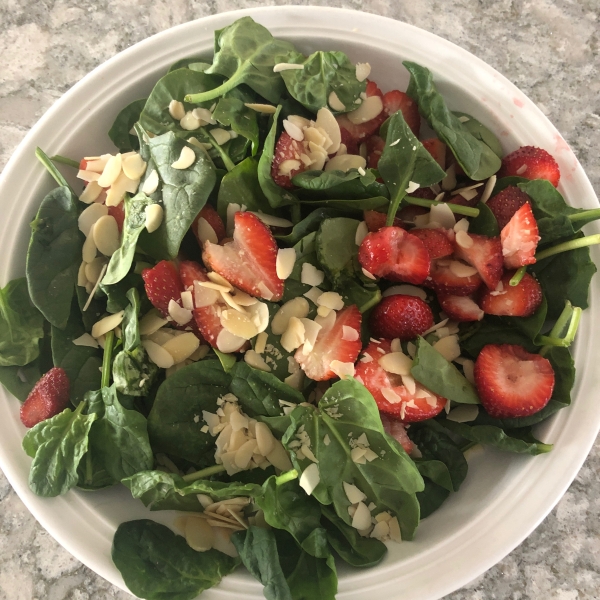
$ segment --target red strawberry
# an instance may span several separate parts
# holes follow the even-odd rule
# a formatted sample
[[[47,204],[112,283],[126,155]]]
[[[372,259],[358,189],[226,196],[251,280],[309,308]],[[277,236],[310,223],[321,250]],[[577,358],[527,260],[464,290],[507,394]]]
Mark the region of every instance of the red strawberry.
[[[301,154],[305,153],[302,143],[297,141],[290,137],[288,133],[283,131],[276,145],[271,170],[271,176],[274,182],[281,187],[288,189],[294,188],[291,180],[293,176],[304,171],[306,167],[300,159]],[[282,165],[287,161],[297,161],[298,165],[294,169],[281,171]]]
[[[413,229],[409,232],[420,239],[424,244],[429,254],[431,260],[442,258],[449,256],[454,252],[454,247],[448,236],[443,228],[420,228],[418,229]]]
[[[354,138],[346,128],[340,126],[341,144],[346,145],[347,153],[357,155],[359,154],[359,140]],[[340,121],[338,118],[338,124]]]
[[[200,246],[203,246],[198,234],[198,223],[201,218],[205,219],[215,232],[218,242],[221,242],[225,238],[226,234],[225,226],[221,218],[215,209],[211,205],[206,204],[193,221],[191,228]]]
[[[367,79],[367,83],[365,91],[367,97],[378,95],[382,100],[384,97],[384,95],[376,83],[372,81],[368,80]]]
[[[372,341],[363,352],[363,357],[357,362],[355,376],[357,380],[361,381],[373,396],[381,413],[406,423],[420,421],[433,418],[443,410],[446,400],[434,394],[415,381],[412,377],[407,377],[403,380],[402,376],[385,371],[378,361],[385,355],[391,353],[391,341],[382,339],[380,343]]]
[[[401,220],[405,224],[414,224],[415,218],[420,215],[429,214],[429,209],[422,207],[414,205],[408,204],[408,205],[401,207],[397,214],[397,218]],[[411,194],[412,197],[416,194]]]
[[[526,317],[532,315],[540,305],[543,297],[541,287],[535,278],[526,273],[523,278],[517,286],[511,286],[509,282],[515,271],[510,271],[505,274],[501,281],[501,285],[497,291],[485,290],[479,300],[479,304],[483,311],[487,314],[502,316],[507,316]]]
[[[454,261],[446,259],[440,259],[432,261],[430,273],[424,285],[429,287],[438,293],[457,296],[468,296],[472,294],[479,288],[482,283],[482,279],[478,273],[465,276],[456,273],[457,270],[463,269],[466,265],[458,261]],[[452,263],[459,263],[457,266]]]
[[[480,321],[484,316],[484,312],[470,296],[458,296],[443,294],[438,294],[438,300],[442,309],[447,315],[451,319],[461,322]]]
[[[436,195],[430,187],[421,187],[416,190],[409,195],[413,197],[434,200],[436,197]],[[424,209],[427,211],[428,213],[428,209]],[[409,206],[405,208],[410,208]]]
[[[400,110],[404,119],[412,131],[414,135],[418,137],[420,129],[421,119],[417,103],[405,93],[398,90],[393,90],[384,94],[383,99],[384,110],[386,116],[390,116]]]
[[[414,448],[414,443],[410,439],[406,431],[406,426],[401,421],[391,418],[384,413],[380,413],[382,424],[385,432],[401,444],[406,453],[410,454]]]
[[[418,297],[407,295],[397,294],[383,298],[379,304],[374,308],[370,316],[369,323],[373,336],[390,339],[398,338],[402,340],[409,340],[413,339],[433,326],[433,315],[429,305]]]
[[[321,381],[333,379],[336,375],[331,369],[331,362],[338,361],[345,363],[355,363],[361,348],[361,342],[360,337],[353,341],[343,340],[344,326],[350,327],[360,332],[362,319],[361,313],[354,304],[343,309],[337,313],[335,323],[331,329],[319,332],[314,347],[306,356],[303,352],[303,346],[295,352],[295,358],[308,377],[316,381]]]
[[[476,268],[483,281],[488,288],[494,290],[498,284],[503,272],[503,264],[502,245],[499,237],[492,237],[476,234],[469,234],[463,243],[466,245],[468,240],[472,240],[472,245],[467,248],[461,245],[455,241],[455,256]]]
[[[58,414],[68,407],[69,401],[70,382],[64,369],[58,367],[54,367],[41,377],[41,378],[35,385],[20,409],[20,418],[22,422],[26,427],[30,428],[45,420]]]
[[[364,210],[363,217],[369,231],[370,232],[374,232],[378,231],[385,226],[387,215],[386,213],[382,213],[374,210]],[[393,227],[402,227],[402,222],[399,218],[394,218]]]
[[[169,261],[163,260],[153,267],[142,271],[142,276],[146,293],[152,305],[160,311],[164,317],[168,317],[168,306],[171,299],[181,304],[181,293],[184,289],[180,280],[178,270],[174,263]]]
[[[446,159],[446,145],[442,141],[437,138],[429,138],[421,141],[422,144],[432,156],[438,163],[442,169],[445,169]]]
[[[204,247],[203,258],[205,265],[225,278],[233,285],[254,296],[274,301],[280,300],[284,290],[284,282],[277,276],[276,263],[278,248],[274,238],[269,229],[260,219],[250,212],[237,212],[234,217],[234,224],[233,241],[227,243],[222,246],[206,242]]]
[[[359,248],[358,257],[359,262],[363,268],[374,275],[394,281],[402,281],[414,284],[422,284],[429,274],[430,260],[426,247],[420,239],[398,227],[384,227],[378,231],[367,234]]]
[[[108,206],[108,215],[113,216],[116,220],[119,232],[122,232],[124,222],[125,218],[125,211],[124,204],[122,201],[119,205],[115,206]]]
[[[560,169],[554,158],[546,150],[532,146],[522,146],[517,150],[507,155],[502,161],[502,165],[498,173],[498,177],[515,176],[519,176],[530,180],[537,179],[547,179],[553,186],[557,187],[560,179]]]
[[[537,354],[531,354],[518,345],[502,344],[491,344],[484,347],[477,358],[474,369],[475,384],[483,406],[490,416],[497,418],[516,418],[528,416],[538,412],[545,407],[552,395],[555,379],[553,368],[548,360]]]
[[[367,139],[366,143],[367,153],[367,167],[375,169],[378,167],[378,163],[382,153],[385,146],[385,142],[379,135],[374,135]]]
[[[529,201],[529,196],[516,186],[507,186],[506,188],[488,200],[487,205],[496,218],[500,229],[503,229],[518,209]]]
[[[382,124],[387,118],[385,111],[383,110],[374,118],[366,122],[358,124],[353,124],[345,114],[337,115],[336,118],[340,127],[342,136],[342,143],[346,144],[349,153],[358,153],[358,145],[377,132]],[[382,107],[383,105],[383,95],[381,91],[374,82],[368,81],[366,88],[366,93],[367,97],[378,96],[382,99]]]
[[[538,234],[538,227],[529,202],[520,207],[509,222],[501,231],[502,252],[504,257],[504,264],[506,268],[513,269],[536,262],[535,253],[538,243],[541,238]]]

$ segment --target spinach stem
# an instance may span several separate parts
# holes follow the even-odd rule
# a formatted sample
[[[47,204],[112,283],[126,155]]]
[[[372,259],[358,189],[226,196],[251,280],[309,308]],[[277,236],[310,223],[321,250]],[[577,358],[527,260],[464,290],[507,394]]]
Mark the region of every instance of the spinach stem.
[[[214,465],[187,475],[182,478],[186,483],[190,483],[200,479],[206,478],[211,476],[226,471],[225,467],[222,465]]]
[[[539,353],[543,357],[551,347],[567,347],[571,345],[574,340],[580,321],[582,310],[580,307],[573,307],[569,301],[566,300],[565,307],[552,329],[547,336],[540,335],[538,341],[544,344]],[[566,327],[566,333],[562,336]]]
[[[184,102],[195,104],[199,104],[207,101],[212,100],[224,95],[225,93],[238,86],[240,81],[234,76],[218,87],[208,91],[195,94],[189,94],[184,97]]]
[[[407,203],[418,206],[429,208],[436,205],[445,204],[450,208],[453,213],[471,217],[477,217],[480,211],[476,208],[469,207],[447,202],[439,202],[432,200],[407,196],[404,199]]]
[[[112,358],[113,345],[114,335],[114,331],[111,330],[106,334],[105,339],[104,351],[102,367],[101,388],[107,387],[110,385],[110,381]]]
[[[217,142],[210,132],[209,130],[204,130],[203,128],[203,132],[207,137],[210,143],[213,147],[218,153],[224,164],[228,172],[232,171],[236,166],[227,154]]]
[[[551,256],[576,249],[590,246],[600,244],[600,233],[568,241],[546,249],[536,254],[536,261],[542,260]]]
[[[57,163],[66,165],[75,168],[79,169],[79,167],[80,163],[74,160],[67,157],[64,157],[60,155],[55,155],[49,158],[53,163]]]
[[[294,469],[281,474],[280,476],[276,477],[275,482],[277,486],[281,485],[288,482],[298,478],[298,472]]]
[[[523,266],[518,269],[510,280],[509,282],[510,286],[516,286],[520,283],[524,276],[526,272],[527,268],[527,266]]]
[[[67,182],[63,176],[50,159],[41,148],[37,147],[35,151],[35,154],[38,159],[44,166],[49,173],[55,180],[58,184],[58,185],[69,188],[74,195],[74,192]]]
[[[478,442],[471,441],[471,442],[466,443],[465,445],[460,448],[460,450],[463,454],[470,449],[478,445]]]
[[[401,202],[404,198],[404,194],[398,194],[391,202],[388,211],[386,221],[386,226],[392,226],[397,212]]]
[[[600,219],[600,208],[596,209],[592,209],[578,213],[567,215],[568,219],[573,222],[581,220],[586,220],[591,218],[592,220],[596,219]]]

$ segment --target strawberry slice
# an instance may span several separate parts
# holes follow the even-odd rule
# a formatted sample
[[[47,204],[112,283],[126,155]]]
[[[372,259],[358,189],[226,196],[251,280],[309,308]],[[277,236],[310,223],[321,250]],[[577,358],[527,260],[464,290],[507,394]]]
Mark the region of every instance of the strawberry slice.
[[[484,316],[484,312],[470,296],[458,296],[443,294],[438,294],[437,297],[441,307],[448,317],[459,322],[468,322],[481,320]]]
[[[171,299],[181,304],[181,293],[184,289],[180,280],[178,270],[174,263],[170,261],[163,260],[153,267],[142,271],[142,276],[146,293],[153,306],[159,310],[164,317],[168,317],[168,306]]]
[[[384,227],[378,231],[367,234],[359,248],[358,257],[359,262],[363,268],[374,275],[394,281],[402,281],[414,284],[422,284],[429,274],[430,264],[429,255],[425,246],[420,239],[400,228],[393,227]]]
[[[365,210],[363,213],[363,217],[369,231],[370,232],[375,232],[380,230],[385,224],[387,217],[386,213],[382,213],[374,210]],[[394,222],[393,227],[402,227],[402,222],[399,218],[394,218]]]
[[[367,155],[367,167],[375,169],[378,167],[378,163],[384,149],[385,145],[385,141],[378,135],[374,135],[367,139],[366,143]]]
[[[381,414],[401,421],[405,423],[420,421],[433,418],[443,410],[446,400],[436,395],[417,382],[410,376],[403,376],[385,371],[379,362],[382,357],[391,353],[391,341],[382,339],[379,343],[372,341],[363,352],[363,357],[357,362],[355,376],[357,380],[361,381],[373,396]]]
[[[487,205],[496,218],[500,229],[504,228],[518,209],[529,201],[529,196],[516,186],[507,186],[506,188],[488,200]]]
[[[476,268],[483,281],[488,288],[494,290],[498,284],[503,272],[503,264],[502,245],[499,237],[489,237],[477,234],[468,234],[468,237],[464,243],[465,245],[461,245],[455,241],[455,256]],[[473,243],[470,247],[465,247],[466,242],[470,243],[469,240]]]
[[[294,187],[291,180],[294,176],[306,170],[306,166],[300,159],[301,154],[305,153],[302,143],[297,141],[290,137],[288,133],[283,131],[276,145],[271,168],[271,176],[274,182],[281,187],[288,189],[292,189]]]
[[[427,228],[418,228],[410,230],[411,235],[418,237],[424,244],[429,254],[431,260],[442,258],[452,255],[454,251],[454,247],[447,234],[445,229],[441,228],[435,228],[431,229]]]
[[[532,315],[538,308],[542,302],[543,296],[541,286],[534,277],[526,273],[517,286],[511,286],[509,282],[515,271],[510,271],[503,276],[497,290],[493,291],[489,290],[484,291],[479,300],[479,304],[482,310],[487,314],[502,316],[526,317]]]
[[[454,261],[447,259],[439,259],[432,262],[430,273],[425,283],[426,286],[434,290],[436,293],[457,296],[470,296],[481,286],[482,280],[478,272],[464,276],[460,273],[467,265],[458,261]]]
[[[398,338],[402,340],[411,340],[432,327],[434,322],[432,312],[428,304],[418,297],[400,294],[384,297],[379,304],[374,308],[370,316],[369,323],[372,334],[376,337],[391,339]]]
[[[358,146],[368,138],[376,133],[388,116],[383,109],[378,115],[365,123],[353,124],[345,114],[335,116],[341,131],[342,141],[347,147],[349,153],[358,154]],[[383,105],[383,94],[376,84],[368,80],[365,92],[367,97],[379,96],[382,100]]]
[[[535,414],[545,407],[552,395],[555,379],[553,368],[548,360],[537,354],[531,354],[518,345],[502,344],[491,344],[484,347],[477,358],[474,369],[475,384],[483,406],[490,416],[497,418],[518,418]]]
[[[198,223],[201,218],[205,219],[214,231],[218,242],[220,242],[226,237],[226,231],[224,223],[216,210],[211,205],[206,204],[193,221],[191,228],[200,246],[202,247],[202,242],[199,236],[198,229]]]
[[[383,101],[384,95],[381,90],[375,82],[367,79],[367,83],[365,91],[367,97],[378,95]]]
[[[398,90],[393,90],[383,95],[383,101],[384,111],[388,117],[401,110],[404,119],[409,126],[415,136],[418,137],[420,129],[421,119],[417,103],[405,93]]]
[[[308,354],[304,355],[302,346],[295,352],[295,358],[308,377],[316,381],[324,381],[337,377],[331,368],[331,363],[336,360],[345,363],[355,363],[361,348],[361,338],[351,341],[343,339],[344,327],[349,327],[360,332],[362,320],[361,313],[354,304],[343,309],[337,313],[335,322],[330,329],[320,331],[313,348]]]
[[[225,278],[233,285],[251,295],[273,301],[277,301],[281,299],[284,289],[284,281],[277,276],[276,265],[278,247],[269,229],[260,219],[250,212],[237,212],[234,217],[234,225],[233,240],[221,246],[207,241],[204,246],[203,257],[205,265]]]
[[[515,176],[519,176],[530,180],[539,179],[547,179],[554,187],[558,186],[560,178],[560,169],[553,156],[543,149],[532,146],[523,146],[508,155],[502,160],[502,165],[498,173],[498,177]]]
[[[446,145],[442,141],[437,138],[430,138],[420,141],[425,148],[438,163],[442,169],[445,169],[446,159]]]
[[[520,207],[509,222],[501,231],[501,241],[505,267],[509,269],[515,269],[521,266],[536,263],[535,254],[538,243],[541,238],[538,234],[538,227],[529,202]]]
[[[122,233],[125,217],[125,213],[124,202],[122,202],[116,206],[108,206],[108,215],[113,216],[117,223],[118,231]]]
[[[407,434],[406,427],[401,421],[394,419],[383,413],[380,413],[382,424],[385,432],[401,444],[406,453],[410,454],[414,448],[414,444]]]
[[[54,367],[41,377],[31,391],[20,409],[20,417],[21,421],[26,427],[30,428],[45,420],[58,414],[68,407],[69,401],[70,382],[65,370],[59,367]]]

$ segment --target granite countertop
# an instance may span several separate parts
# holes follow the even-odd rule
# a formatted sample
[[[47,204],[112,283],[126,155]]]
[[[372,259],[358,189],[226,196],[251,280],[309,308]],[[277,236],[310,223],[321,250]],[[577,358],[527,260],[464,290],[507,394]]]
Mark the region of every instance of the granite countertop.
[[[600,189],[600,6],[597,0],[372,0],[316,1],[311,4],[360,9],[411,23],[458,44],[496,68],[534,100],[572,146],[599,195]],[[0,5],[0,169],[29,129],[58,98],[95,66],[142,39],[177,24],[218,12],[288,2],[244,0],[100,0],[84,3],[68,0],[7,0]],[[576,479],[552,513],[521,546],[482,576],[446,598],[450,600],[588,600],[600,598],[600,445],[598,441]],[[132,597],[101,579],[65,551],[37,524],[0,472],[0,600],[78,600]]]

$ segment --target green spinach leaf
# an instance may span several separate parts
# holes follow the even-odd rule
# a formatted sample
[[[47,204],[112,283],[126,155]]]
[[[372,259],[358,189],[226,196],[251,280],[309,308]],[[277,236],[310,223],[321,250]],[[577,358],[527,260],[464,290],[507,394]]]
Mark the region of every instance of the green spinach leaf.
[[[233,97],[224,97],[219,100],[213,114],[213,118],[219,123],[225,126],[229,126],[232,130],[252,143],[252,156],[256,155],[259,145],[259,131],[256,111],[245,106],[245,102],[242,99]]]
[[[504,157],[504,152],[498,138],[486,127],[472,116],[468,114],[456,111],[452,112],[462,123],[465,129],[471,133],[476,138],[486,145],[501,159]]]
[[[500,229],[496,218],[490,208],[485,204],[479,203],[476,208],[479,210],[478,216],[473,219],[471,219],[469,227],[469,232],[481,235],[485,235],[488,237],[496,237],[500,235]]]
[[[365,175],[361,176],[357,170],[353,169],[346,172],[336,170],[328,171],[306,171],[293,176],[292,183],[300,188],[296,192],[302,201],[317,200],[336,200],[342,198],[349,200],[365,200],[376,197],[383,197],[379,202],[385,204],[389,194],[387,187],[382,183],[377,181],[378,173],[373,169],[367,169]]]
[[[285,245],[294,246],[309,234],[318,230],[322,222],[327,218],[339,217],[344,216],[342,212],[335,209],[327,208],[317,208],[307,215],[307,216],[294,226],[291,232],[287,234],[276,234],[273,236]]]
[[[120,111],[115,120],[108,133],[110,138],[119,151],[123,153],[139,149],[139,142],[137,136],[130,133],[135,123],[139,120],[143,109],[147,101],[146,99],[141,99],[132,102]]]

